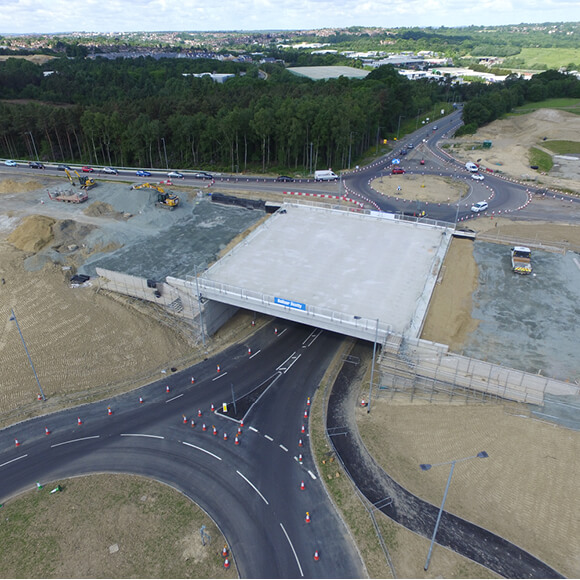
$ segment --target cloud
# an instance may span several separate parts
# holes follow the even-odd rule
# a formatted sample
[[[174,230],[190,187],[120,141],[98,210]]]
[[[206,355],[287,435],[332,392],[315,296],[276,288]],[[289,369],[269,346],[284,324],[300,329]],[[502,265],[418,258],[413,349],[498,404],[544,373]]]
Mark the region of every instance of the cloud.
[[[0,33],[49,33],[73,31],[102,32],[182,30],[199,31],[228,30],[307,29],[333,27],[366,26],[393,27],[487,25],[516,24],[523,22],[537,22],[580,21],[580,3],[576,0],[479,0],[471,2],[452,0],[249,0],[242,2],[235,0],[138,0],[85,0],[78,2],[59,0],[0,0]]]

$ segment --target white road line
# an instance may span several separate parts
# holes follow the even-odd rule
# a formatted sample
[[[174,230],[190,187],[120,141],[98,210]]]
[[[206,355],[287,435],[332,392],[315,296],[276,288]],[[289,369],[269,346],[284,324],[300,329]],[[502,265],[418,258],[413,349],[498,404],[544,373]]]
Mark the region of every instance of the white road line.
[[[286,364],[287,363],[296,355],[296,352],[293,352],[284,362],[279,365],[276,370],[282,370]]]
[[[284,445],[280,444],[279,447],[286,452],[288,452],[288,447],[287,449]]]
[[[264,437],[270,441],[273,441],[273,438],[268,435],[264,435]]]
[[[229,373],[225,372],[217,376],[212,379],[212,381],[215,381],[219,379],[228,374]]]
[[[269,503],[261,493],[241,472],[237,471],[236,472],[237,474],[249,484],[260,497],[268,506],[270,504]]]
[[[285,329],[281,331],[278,335],[279,336],[280,336],[285,333],[287,329],[285,327]]]
[[[168,401],[164,401],[167,403],[177,399],[183,396],[183,392],[182,394],[180,394],[172,398],[167,400]]]
[[[291,368],[297,361],[302,355],[301,354],[297,356],[296,357],[291,363],[284,371],[284,374],[290,370]]]
[[[316,480],[317,479],[315,475],[314,475],[312,471],[308,470],[308,474],[310,475],[313,480]]]
[[[250,430],[255,432],[257,433],[259,432],[258,429],[255,428],[251,426],[249,428]]]
[[[65,442],[60,443],[51,445],[51,448],[57,447],[63,445],[76,442],[87,440],[99,438],[101,436],[91,436],[89,437],[81,438],[67,441]]]
[[[300,574],[303,578],[304,574],[295,550],[291,541],[282,523],[280,523],[281,528],[284,533],[291,548],[298,566],[300,571]]]
[[[261,350],[259,350],[253,354],[249,357],[251,359],[255,357],[255,356],[261,352]]]
[[[194,448],[207,454],[221,461],[223,459],[222,458],[202,448],[187,442],[181,442],[185,445]]]
[[[160,436],[147,434],[133,434],[129,433],[127,434],[122,434],[119,436],[124,437],[143,437],[147,438],[164,439],[164,436]]]
[[[2,464],[0,464],[0,467],[2,467],[11,463],[19,460],[24,458],[28,456],[28,454],[25,454],[25,455],[15,458],[6,462]]]

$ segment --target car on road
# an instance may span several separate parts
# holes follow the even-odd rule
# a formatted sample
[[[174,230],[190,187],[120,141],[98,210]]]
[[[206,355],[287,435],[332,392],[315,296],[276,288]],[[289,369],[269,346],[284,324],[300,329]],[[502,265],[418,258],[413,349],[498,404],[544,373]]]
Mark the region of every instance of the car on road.
[[[475,173],[471,175],[472,179],[477,180],[479,181],[484,180],[484,176],[482,174],[478,173]]]
[[[92,167],[88,166],[83,166],[82,168],[82,172],[90,173],[94,171],[94,169]]]
[[[403,149],[401,149],[399,153],[399,154],[403,156],[406,155],[407,155],[407,150]]]
[[[423,159],[420,160],[420,165],[425,165],[425,160]]]
[[[13,160],[7,159],[9,160],[5,160],[4,164],[7,166],[12,167],[14,167],[18,165],[17,162],[16,162]]]
[[[287,176],[282,175],[284,176],[279,176],[274,180],[277,182],[292,182],[295,180],[291,177]]]
[[[392,174],[404,174],[405,172],[405,170],[401,168],[393,168],[392,170]]]
[[[151,175],[152,174],[148,171],[142,170],[137,170],[136,173],[137,176],[142,177],[150,177]]]
[[[107,174],[111,174],[118,175],[118,171],[114,168],[110,167],[104,167],[102,170],[103,172]]]
[[[31,168],[41,169],[45,169],[45,166],[40,162],[34,161],[32,161],[28,163],[28,167]]]
[[[410,143],[410,144],[407,145],[408,150],[409,149],[413,149],[414,147],[414,145]]]
[[[176,171],[172,171],[167,174],[167,176],[170,178],[184,179],[184,175],[181,173]]]
[[[192,174],[192,177],[199,179],[207,179],[214,180],[213,175],[210,174],[206,172],[196,172]]]
[[[436,125],[433,127],[433,131],[436,131],[438,128],[438,126]]]
[[[65,171],[66,170],[71,171],[71,168],[67,165],[61,164],[57,166],[57,170],[61,171]]]
[[[472,212],[477,213],[483,212],[487,210],[488,208],[488,203],[484,201],[480,201],[471,206],[471,210]]]

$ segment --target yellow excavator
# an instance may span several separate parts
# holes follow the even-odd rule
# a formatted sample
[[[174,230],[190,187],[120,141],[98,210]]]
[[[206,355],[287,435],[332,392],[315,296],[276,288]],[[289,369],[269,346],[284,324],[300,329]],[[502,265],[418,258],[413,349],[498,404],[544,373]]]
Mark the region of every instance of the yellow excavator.
[[[87,190],[97,185],[94,179],[88,176],[82,176],[75,170],[73,170],[77,177],[81,189]],[[77,185],[76,184],[73,178],[68,169],[65,169],[65,172],[70,181],[73,186]]]
[[[179,197],[173,194],[168,193],[162,188],[158,185],[150,183],[144,183],[140,184],[131,186],[131,189],[152,189],[157,191],[157,199],[154,206],[165,209],[174,210],[179,204]]]

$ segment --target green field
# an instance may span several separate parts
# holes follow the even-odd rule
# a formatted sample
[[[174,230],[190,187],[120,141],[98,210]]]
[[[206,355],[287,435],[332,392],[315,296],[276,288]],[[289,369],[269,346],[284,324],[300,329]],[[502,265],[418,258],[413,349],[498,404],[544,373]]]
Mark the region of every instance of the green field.
[[[543,101],[531,102],[525,104],[517,107],[517,110],[523,112],[544,108],[561,109],[569,110],[572,112],[577,112],[580,107],[580,99],[570,98],[554,98],[550,99],[547,99]]]
[[[549,140],[542,143],[542,146],[547,149],[548,149],[556,154],[576,154],[580,153],[580,142],[574,141]]]
[[[539,69],[544,68],[544,64],[549,69],[558,69],[561,67],[567,67],[571,64],[575,64],[574,69],[580,69],[580,49],[574,48],[533,48],[522,48],[520,54],[513,58],[523,62],[523,68],[530,69]],[[505,61],[506,67],[508,62],[513,59],[510,58]]]

